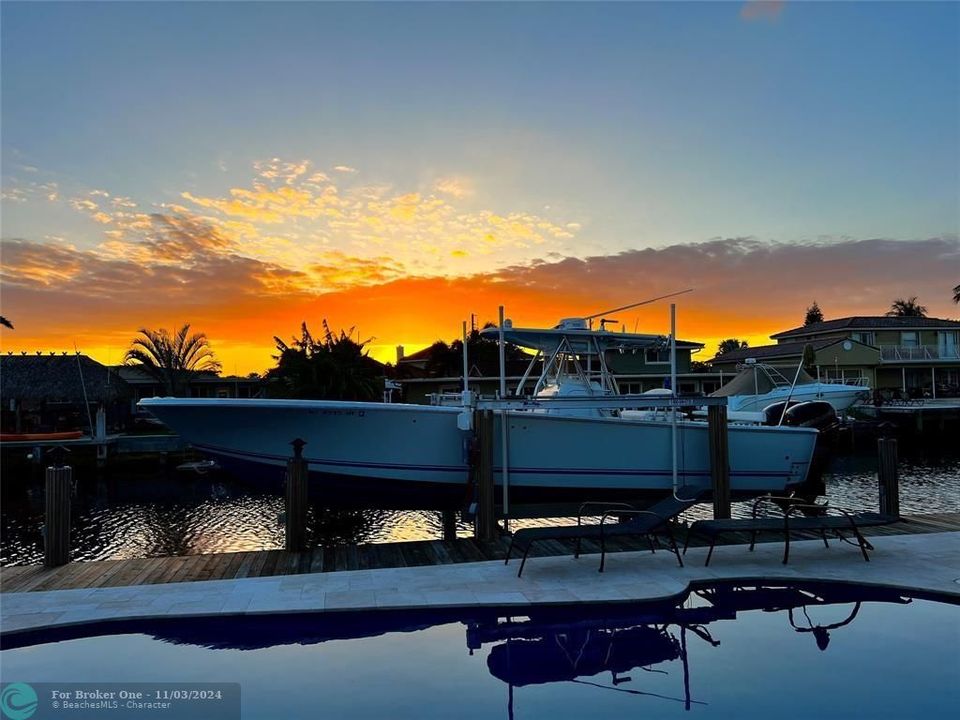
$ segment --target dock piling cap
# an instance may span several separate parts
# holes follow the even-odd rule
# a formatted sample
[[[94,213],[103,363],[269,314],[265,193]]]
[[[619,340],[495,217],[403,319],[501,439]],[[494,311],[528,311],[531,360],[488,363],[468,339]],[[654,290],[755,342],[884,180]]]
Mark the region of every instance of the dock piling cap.
[[[302,457],[302,453],[303,447],[308,443],[300,438],[296,438],[290,443],[293,447],[294,451],[294,457],[298,458]]]
[[[54,467],[63,467],[66,463],[66,459],[71,450],[63,446],[55,446],[50,452],[50,456]]]

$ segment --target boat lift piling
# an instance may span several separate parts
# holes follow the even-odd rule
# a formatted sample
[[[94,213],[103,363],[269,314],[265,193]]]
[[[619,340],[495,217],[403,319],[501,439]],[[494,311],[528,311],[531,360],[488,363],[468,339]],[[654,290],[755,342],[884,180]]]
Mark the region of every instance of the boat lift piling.
[[[713,515],[715,519],[729,519],[731,515],[731,506],[727,414],[727,405],[720,404],[707,407],[710,468],[713,502]]]
[[[306,443],[302,439],[298,438],[291,442],[294,454],[287,464],[285,502],[285,550],[290,551],[303,551],[307,549],[306,534],[307,506],[308,502],[307,486],[308,470],[307,463],[303,456],[303,448]]]
[[[70,536],[72,480],[72,468],[63,461],[64,455],[67,451],[63,448],[57,448],[53,454],[55,459],[52,465],[46,468],[45,485],[45,518],[43,531],[44,537],[44,565],[49,568],[57,567],[68,563],[70,559]]]
[[[477,462],[474,469],[477,492],[477,510],[475,518],[475,536],[478,540],[490,542],[496,540],[499,534],[496,516],[493,467],[494,413],[491,409],[474,410],[474,425],[478,447]]]
[[[881,514],[896,516],[900,516],[899,493],[899,481],[897,465],[897,439],[892,437],[880,437],[878,441],[878,450],[879,510]]]

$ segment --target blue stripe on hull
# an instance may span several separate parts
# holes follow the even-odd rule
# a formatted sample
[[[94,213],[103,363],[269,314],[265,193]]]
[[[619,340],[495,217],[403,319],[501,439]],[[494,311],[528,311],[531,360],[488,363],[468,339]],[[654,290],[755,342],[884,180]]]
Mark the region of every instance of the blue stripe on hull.
[[[396,509],[463,509],[473,500],[473,488],[466,480],[466,468],[459,468],[465,480],[457,482],[384,478],[333,472],[317,468],[315,459],[308,459],[310,495],[319,502],[330,507]],[[669,485],[669,477],[661,471],[637,471],[632,474],[651,478],[658,475],[665,480],[663,487],[603,487],[589,486],[577,487],[545,484],[511,484],[510,492],[511,502],[516,504],[539,503],[578,503],[586,501],[620,501],[644,504],[662,497]],[[215,458],[225,471],[243,481],[259,487],[282,492],[286,469],[286,458],[231,450],[229,455],[203,447],[205,453]],[[704,486],[710,483],[709,472],[680,472],[681,479]],[[547,476],[561,474],[548,468],[527,471]],[[623,475],[621,471],[588,470],[594,474]],[[734,490],[734,497],[748,497]],[[403,466],[408,471],[418,466]],[[519,472],[511,468],[511,474]]]
[[[595,468],[509,467],[509,475],[589,475],[631,477],[669,477],[671,472],[659,469],[625,468]],[[311,457],[304,457],[311,466],[362,469],[388,470],[392,469],[420,473],[441,472],[466,473],[468,469],[466,465],[456,466],[444,466],[413,464],[381,463],[335,460]],[[290,457],[202,445],[194,445],[197,449],[209,454],[223,455],[225,453],[242,456],[253,462],[283,466]],[[744,471],[730,470],[731,477],[777,477],[786,479],[791,476],[791,472],[772,470],[762,470]],[[678,475],[684,477],[710,477],[710,470],[692,470],[678,469]],[[495,465],[492,470],[497,474],[502,473],[502,466]]]

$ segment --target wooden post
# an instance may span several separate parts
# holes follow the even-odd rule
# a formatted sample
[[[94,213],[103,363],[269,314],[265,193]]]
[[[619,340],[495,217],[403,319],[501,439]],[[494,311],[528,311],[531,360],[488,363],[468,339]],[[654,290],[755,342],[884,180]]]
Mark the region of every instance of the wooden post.
[[[493,432],[494,427],[492,410],[475,411],[474,419],[479,451],[479,456],[476,470],[477,474],[477,493],[478,499],[475,523],[475,537],[482,541],[492,541],[496,539],[498,534],[495,514],[494,497],[493,458]]]
[[[295,454],[287,463],[285,507],[285,550],[290,551],[301,551],[306,549],[307,486],[308,470],[307,464],[302,455],[303,448],[306,442],[298,438],[291,442]]]
[[[900,513],[899,498],[899,485],[897,463],[897,438],[883,437],[878,440],[879,462],[878,468],[879,486],[879,505],[880,513],[899,517]]]
[[[455,540],[457,536],[456,517],[455,511],[451,509],[445,509],[441,511],[442,525],[442,539],[446,541]]]
[[[713,513],[715,519],[726,519],[731,517],[731,506],[728,441],[727,410],[726,405],[710,405],[708,409],[708,422],[709,454],[713,500]]]
[[[72,485],[72,468],[57,461],[54,466],[46,467],[45,486],[44,564],[47,567],[57,567],[68,563],[70,552],[70,520]]]

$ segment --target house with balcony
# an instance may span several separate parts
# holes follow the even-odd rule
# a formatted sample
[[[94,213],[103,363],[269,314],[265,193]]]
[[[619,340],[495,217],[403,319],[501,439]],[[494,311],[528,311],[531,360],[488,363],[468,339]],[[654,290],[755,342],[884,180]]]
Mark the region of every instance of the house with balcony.
[[[816,372],[824,379],[849,380],[859,379],[877,389],[898,389],[907,394],[931,397],[960,395],[960,321],[936,318],[914,317],[852,316],[815,323],[779,332],[770,336],[776,344],[736,350],[714,358],[712,365],[716,370],[731,371],[747,358],[782,367],[797,367],[807,344],[814,348]]]

